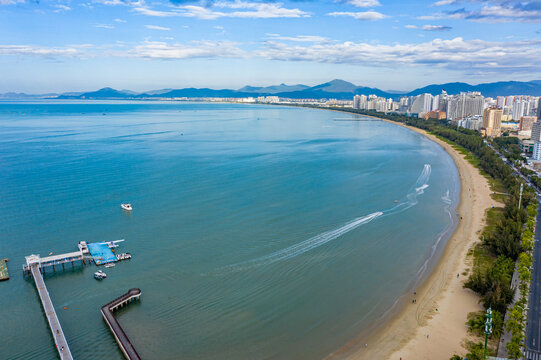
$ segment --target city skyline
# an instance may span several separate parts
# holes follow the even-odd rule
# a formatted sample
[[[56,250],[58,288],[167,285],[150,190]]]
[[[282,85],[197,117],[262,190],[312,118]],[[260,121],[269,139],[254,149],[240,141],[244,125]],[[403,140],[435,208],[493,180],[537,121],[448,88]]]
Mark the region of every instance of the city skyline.
[[[345,78],[358,85],[390,90],[409,91],[426,84],[459,81],[475,84],[486,82],[512,80],[526,81],[541,78],[538,60],[541,56],[541,1],[459,1],[455,0],[406,2],[383,0],[307,1],[262,2],[258,1],[143,1],[97,0],[85,2],[57,1],[44,3],[19,0],[0,0],[0,63],[2,79],[0,93],[10,91],[36,93],[93,90],[107,86],[138,91],[162,88],[194,87],[239,88],[246,85],[267,86],[281,83],[315,85],[331,78]]]

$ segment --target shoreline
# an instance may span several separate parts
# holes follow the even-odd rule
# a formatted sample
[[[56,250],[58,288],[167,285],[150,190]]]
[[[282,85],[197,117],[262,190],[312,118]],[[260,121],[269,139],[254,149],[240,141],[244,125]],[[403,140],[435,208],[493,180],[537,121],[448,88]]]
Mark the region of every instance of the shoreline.
[[[441,146],[451,157],[458,171],[460,186],[459,201],[456,209],[458,224],[446,243],[438,260],[432,267],[431,271],[416,289],[416,295],[404,294],[397,300],[396,309],[390,308],[387,320],[383,315],[382,325],[376,324],[336,351],[325,358],[330,359],[390,359],[394,360],[419,359],[448,359],[455,354],[463,355],[468,351],[464,346],[464,340],[472,338],[466,327],[467,313],[484,309],[479,303],[479,296],[471,290],[462,288],[472,265],[468,252],[479,241],[479,235],[486,223],[486,212],[492,205],[496,206],[501,204],[491,198],[491,190],[487,179],[458,152],[447,143],[421,129],[373,116],[361,115],[374,118],[403,127],[420,134]],[[417,299],[415,305],[410,302],[413,298]],[[463,275],[468,270],[467,276]]]

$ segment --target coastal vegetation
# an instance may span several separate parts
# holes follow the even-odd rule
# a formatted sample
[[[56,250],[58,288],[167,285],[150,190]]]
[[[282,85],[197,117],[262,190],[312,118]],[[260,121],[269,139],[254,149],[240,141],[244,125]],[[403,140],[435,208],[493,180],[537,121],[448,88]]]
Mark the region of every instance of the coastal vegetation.
[[[444,121],[419,119],[400,115],[340,108],[331,109],[378,117],[422,129],[460,148],[460,152],[492,182],[496,184],[500,193],[498,199],[504,202],[504,208],[490,209],[487,215],[487,225],[482,234],[482,241],[473,249],[474,265],[464,286],[478,293],[485,308],[491,307],[493,311],[493,331],[489,338],[495,347],[504,328],[504,315],[508,311],[508,319],[505,324],[505,328],[513,337],[506,347],[510,357],[518,358],[523,343],[526,314],[525,310],[531,275],[530,268],[532,262],[531,251],[533,247],[533,229],[537,208],[534,191],[527,186],[520,197],[520,187],[523,182],[489,145],[478,132],[453,126]],[[517,163],[523,161],[518,141],[510,137],[502,137],[492,143],[510,160]],[[472,333],[482,335],[485,318],[485,311],[469,314],[467,325]],[[469,342],[467,359],[481,359],[483,355],[483,342]],[[520,299],[510,307],[516,288],[512,283],[513,273],[516,267],[519,273],[519,283]],[[537,178],[534,184],[541,184],[541,178]]]
[[[534,235],[537,210],[537,204],[532,202],[527,208],[528,218],[526,225],[521,238],[521,243],[523,251],[519,255],[517,263],[519,299],[508,309],[508,318],[505,324],[506,329],[511,335],[511,340],[507,343],[506,348],[509,356],[515,359],[521,358],[522,354],[521,349],[524,341],[524,337],[526,326],[528,297],[532,275],[533,256],[533,252],[535,244]]]

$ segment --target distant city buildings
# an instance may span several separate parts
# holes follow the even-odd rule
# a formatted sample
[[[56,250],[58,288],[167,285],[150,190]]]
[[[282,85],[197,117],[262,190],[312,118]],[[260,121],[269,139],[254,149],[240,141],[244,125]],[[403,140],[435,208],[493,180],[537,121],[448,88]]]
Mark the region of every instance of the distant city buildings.
[[[449,97],[447,101],[447,120],[453,120],[463,118],[467,116],[478,115],[482,115],[484,107],[484,99],[482,95],[478,92],[470,92],[466,93],[462,93]]]
[[[280,101],[280,100],[278,96],[259,96],[261,97],[257,97],[256,101],[259,103],[279,103]]]

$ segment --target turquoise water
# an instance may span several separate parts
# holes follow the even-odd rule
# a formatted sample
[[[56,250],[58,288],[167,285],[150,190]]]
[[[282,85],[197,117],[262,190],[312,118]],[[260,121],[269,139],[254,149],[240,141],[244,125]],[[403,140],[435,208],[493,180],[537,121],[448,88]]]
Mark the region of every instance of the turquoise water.
[[[344,345],[380,318],[406,292],[411,290],[438,256],[454,223],[459,184],[456,167],[442,148],[418,134],[395,125],[358,116],[321,110],[250,105],[191,103],[68,102],[0,103],[0,258],[9,257],[10,281],[0,283],[0,359],[55,359],[56,352],[33,282],[20,274],[25,255],[77,251],[77,241],[93,242],[126,239],[118,251],[132,253],[134,259],[117,263],[102,283],[93,279],[94,265],[46,274],[45,280],[75,359],[122,359],[121,353],[101,317],[100,307],[134,286],[142,289],[141,301],[119,312],[118,318],[143,359],[320,359]],[[131,202],[134,209],[131,215],[119,209],[122,202]]]

